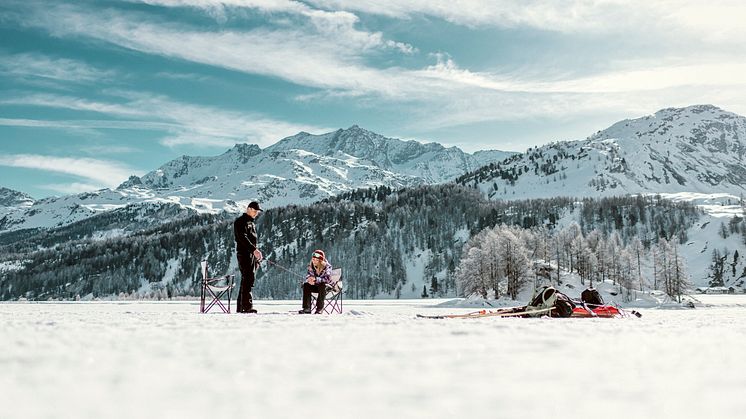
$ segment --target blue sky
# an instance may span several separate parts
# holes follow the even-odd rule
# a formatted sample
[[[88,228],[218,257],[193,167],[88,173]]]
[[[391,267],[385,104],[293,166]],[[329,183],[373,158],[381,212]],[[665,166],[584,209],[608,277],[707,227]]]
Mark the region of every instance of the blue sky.
[[[254,143],[264,147],[302,130],[317,134],[356,124],[386,136],[458,146],[466,151],[493,149],[519,151],[552,141],[583,138],[622,119],[642,116],[666,107],[708,103],[746,115],[746,6],[740,1],[598,1],[328,0],[184,0],[43,2],[4,0],[0,6],[0,186],[21,190],[37,198],[117,186],[131,174],[143,174],[180,155],[217,155],[238,143]]]

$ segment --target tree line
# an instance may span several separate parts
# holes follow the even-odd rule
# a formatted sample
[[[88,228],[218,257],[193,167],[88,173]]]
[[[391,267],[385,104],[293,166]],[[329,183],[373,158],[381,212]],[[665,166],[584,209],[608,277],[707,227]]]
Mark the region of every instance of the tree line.
[[[662,238],[670,242],[685,239],[685,231],[700,214],[693,205],[662,200],[655,197],[631,197],[577,200],[569,197],[515,201],[490,201],[472,188],[454,184],[446,184],[393,190],[383,187],[356,191],[306,206],[290,206],[267,209],[257,221],[260,245],[269,261],[302,275],[312,250],[323,248],[333,264],[343,268],[346,298],[399,297],[405,290],[411,295],[415,284],[407,275],[407,263],[418,255],[425,255],[424,275],[434,296],[452,296],[465,293],[455,279],[463,254],[469,255],[464,245],[481,232],[501,225],[518,227],[528,231],[542,229],[564,241],[571,240],[557,230],[562,219],[578,219],[575,230],[604,237],[618,236],[619,246],[627,246],[637,237],[642,248],[649,249]],[[199,295],[199,261],[207,259],[214,274],[237,273],[232,223],[239,214],[212,215],[154,207],[149,214],[138,208],[125,208],[96,216],[60,229],[14,233],[20,240],[6,240],[0,235],[0,260],[20,264],[20,268],[1,268],[0,297],[4,300],[23,298],[35,299],[119,296],[125,298],[170,298]],[[265,263],[258,273],[255,291],[256,298],[286,299],[299,297],[299,277]],[[599,270],[574,246],[562,248],[559,256],[546,254],[560,266],[583,274],[590,281]],[[516,258],[514,267],[523,263]]]
[[[541,284],[562,285],[561,271],[578,274],[581,284],[592,287],[596,282],[609,281],[618,286],[620,294],[629,299],[633,290],[659,289],[678,300],[690,285],[684,260],[678,254],[677,246],[661,237],[653,246],[646,247],[637,236],[625,242],[616,231],[607,236],[597,228],[585,234],[579,224],[573,222],[564,228],[551,230],[544,227],[525,228],[503,224],[483,230],[471,237],[462,250],[462,257],[456,271],[457,280],[465,295],[475,295],[483,298],[508,296],[515,301],[519,292],[528,286],[534,289]]]

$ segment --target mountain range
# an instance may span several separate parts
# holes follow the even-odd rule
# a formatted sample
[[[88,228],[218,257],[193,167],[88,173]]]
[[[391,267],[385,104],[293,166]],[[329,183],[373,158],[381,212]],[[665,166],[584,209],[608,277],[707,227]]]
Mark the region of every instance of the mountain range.
[[[217,213],[221,211],[240,212],[251,200],[257,200],[266,208],[295,204],[302,205],[357,189],[384,186],[395,189],[426,184],[436,184],[451,181],[464,173],[478,168],[490,162],[499,161],[515,153],[500,151],[481,151],[470,155],[455,147],[448,148],[436,143],[422,143],[385,137],[356,126],[320,135],[314,135],[304,132],[288,137],[263,150],[256,145],[238,144],[221,155],[208,157],[182,156],[141,177],[133,176],[116,188],[33,201],[28,195],[7,189],[0,192],[0,233],[29,228],[46,228],[61,227],[105,211],[143,203],[172,203],[197,212]]]
[[[238,144],[221,155],[205,157],[182,156],[141,177],[133,176],[116,188],[36,200],[24,193],[0,188],[0,233],[31,228],[61,227],[106,211],[140,203],[176,204],[187,210],[204,213],[239,212],[248,201],[257,200],[268,208],[292,204],[303,205],[361,188],[384,186],[394,189],[453,181],[478,188],[491,199],[546,198],[556,196],[596,197],[643,193],[722,193],[739,196],[746,192],[746,118],[711,105],[696,105],[683,108],[668,108],[640,118],[620,121],[581,140],[554,142],[519,153],[499,151],[482,151],[470,154],[454,147],[388,138],[356,126],[319,135],[300,132],[264,149],[256,145]]]

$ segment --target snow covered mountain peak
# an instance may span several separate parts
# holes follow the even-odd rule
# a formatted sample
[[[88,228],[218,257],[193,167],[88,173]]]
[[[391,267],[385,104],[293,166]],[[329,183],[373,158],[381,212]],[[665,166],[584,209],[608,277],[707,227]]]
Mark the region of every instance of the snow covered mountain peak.
[[[375,157],[377,152],[387,152],[388,148],[403,141],[394,139],[390,139],[370,131],[360,128],[356,124],[347,129],[340,129],[326,134],[315,135],[304,132],[285,138],[266,150],[273,151],[296,149],[301,149],[321,155],[333,155],[341,152],[348,155],[370,160]]]
[[[708,193],[722,192],[737,196],[746,192],[746,118],[711,105],[696,105],[683,108],[668,108],[640,118],[623,120],[580,141],[555,142],[541,147],[529,149],[526,153],[511,158],[499,164],[493,164],[460,178],[463,183],[476,184],[491,197],[505,199],[536,198],[555,196],[590,196],[644,193],[678,193],[685,192]]]
[[[340,158],[351,156],[363,162],[390,171],[404,174],[422,179],[424,183],[440,183],[451,180],[468,171],[473,170],[490,161],[498,161],[514,153],[495,151],[480,152],[473,155],[464,152],[456,147],[447,148],[437,143],[422,143],[412,140],[406,141],[386,137],[354,125],[347,129],[340,129],[326,134],[316,135],[303,132],[284,139],[265,150],[272,152],[295,149],[308,151],[321,156],[334,156]]]
[[[655,116],[662,119],[670,117],[685,116],[688,114],[708,114],[715,117],[721,117],[722,114],[730,115],[730,117],[736,117],[739,115],[723,110],[723,109],[711,104],[701,104],[697,105],[693,105],[681,108],[670,107],[662,109],[655,113]]]
[[[652,115],[630,120],[624,120],[614,124],[610,127],[591,136],[587,139],[593,140],[635,138],[653,142],[662,138],[678,140],[692,140],[696,143],[706,142],[707,138],[716,136],[724,140],[737,140],[742,139],[746,129],[746,118],[711,105],[696,105],[683,108],[665,108]]]
[[[252,144],[236,144],[235,146],[224,153],[223,156],[234,159],[240,163],[245,164],[252,158],[260,154],[262,151],[258,145]]]
[[[34,203],[34,199],[30,196],[22,192],[3,187],[0,187],[0,206],[7,207],[26,207],[30,206]]]

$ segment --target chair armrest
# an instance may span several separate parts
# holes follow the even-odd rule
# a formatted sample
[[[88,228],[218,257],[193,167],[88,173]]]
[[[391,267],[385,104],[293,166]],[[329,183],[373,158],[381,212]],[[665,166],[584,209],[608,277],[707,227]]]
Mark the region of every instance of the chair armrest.
[[[235,276],[233,275],[226,275],[222,277],[212,278],[208,278],[203,280],[204,283],[209,284],[219,281],[224,280],[229,281],[227,282],[232,283]]]

